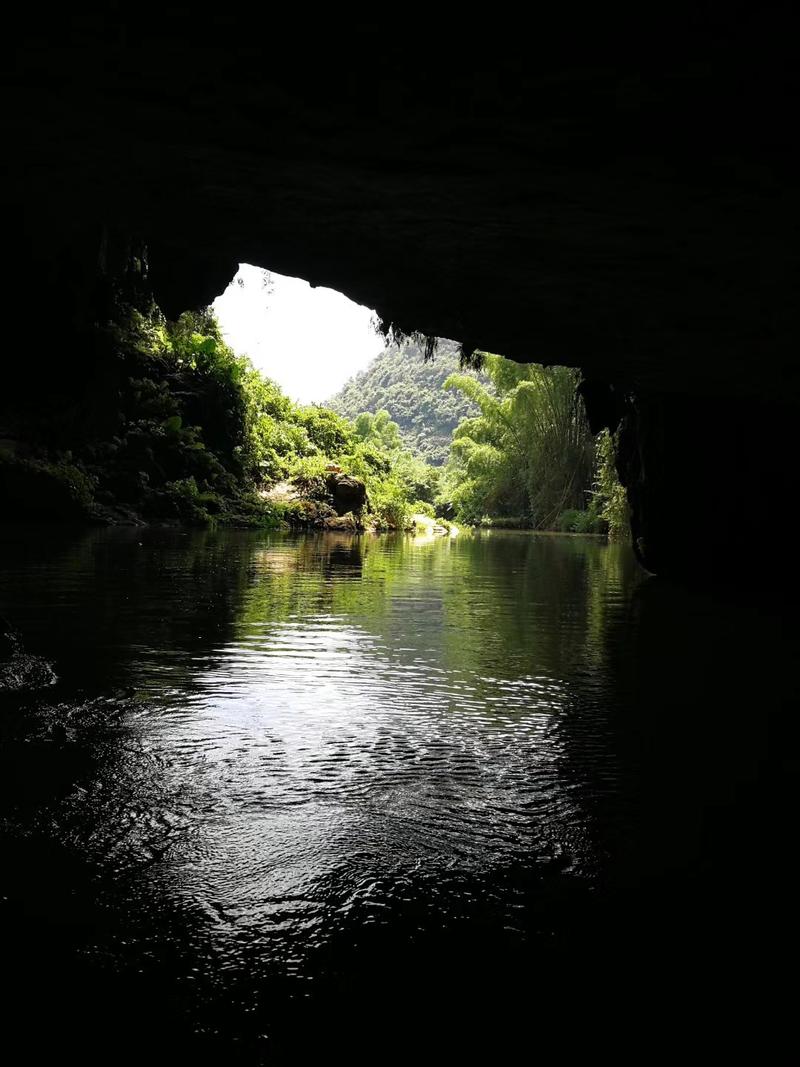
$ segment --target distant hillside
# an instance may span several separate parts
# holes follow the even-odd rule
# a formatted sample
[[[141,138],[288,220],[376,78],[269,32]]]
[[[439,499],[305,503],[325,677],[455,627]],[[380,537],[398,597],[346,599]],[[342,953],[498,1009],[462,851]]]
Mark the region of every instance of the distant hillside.
[[[404,440],[410,448],[431,464],[440,465],[447,461],[451,432],[463,418],[477,414],[477,408],[459,392],[442,388],[445,379],[452,373],[461,370],[455,342],[440,340],[434,359],[426,364],[421,348],[410,339],[401,346],[394,346],[385,350],[363,371],[350,380],[326,405],[350,419],[365,411],[388,410],[392,419],[399,424]]]

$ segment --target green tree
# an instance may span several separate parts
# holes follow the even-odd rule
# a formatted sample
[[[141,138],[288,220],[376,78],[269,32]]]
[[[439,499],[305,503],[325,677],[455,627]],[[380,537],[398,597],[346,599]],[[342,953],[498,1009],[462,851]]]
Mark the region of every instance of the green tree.
[[[399,425],[392,420],[388,410],[382,409],[375,413],[363,412],[357,416],[353,424],[356,437],[362,442],[375,444],[379,448],[387,452],[394,452],[400,450],[403,446]]]
[[[483,366],[493,389],[468,375],[454,374],[445,381],[445,388],[456,390],[467,396],[479,409],[479,415],[463,420],[454,431],[443,492],[462,521],[480,521],[483,516],[518,516],[539,530],[553,528],[563,510],[585,508],[592,480],[594,454],[592,438],[576,393],[577,372],[568,368],[515,363],[496,355],[485,354]]]

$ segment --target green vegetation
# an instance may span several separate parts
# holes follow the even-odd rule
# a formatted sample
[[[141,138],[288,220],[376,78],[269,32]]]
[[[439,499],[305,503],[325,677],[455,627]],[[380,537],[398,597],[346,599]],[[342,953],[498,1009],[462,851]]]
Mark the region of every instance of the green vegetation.
[[[607,433],[593,441],[576,395],[577,372],[567,368],[517,364],[495,355],[484,355],[481,373],[461,368],[455,344],[440,340],[434,359],[427,362],[419,345],[412,339],[387,349],[328,402],[333,409],[355,420],[357,427],[372,417],[361,413],[367,408],[396,425],[410,452],[443,469],[437,495],[431,496],[435,481],[428,468],[429,485],[412,494],[423,500],[433,499],[437,510],[461,523],[504,528],[536,528],[578,533],[604,533],[616,540],[627,539],[627,501],[614,467],[613,442]],[[383,443],[394,450],[400,443],[390,436]]]
[[[353,420],[363,411],[388,410],[399,427],[403,443],[415,454],[434,466],[442,466],[447,461],[452,433],[462,419],[477,414],[478,409],[465,393],[443,390],[444,381],[461,367],[457,347],[453,342],[440,339],[433,360],[426,361],[422,350],[414,340],[406,339],[403,343],[387,348],[367,368],[352,379],[328,403],[328,407]],[[465,372],[476,380],[484,380],[475,372]]]
[[[221,522],[237,525],[276,525],[281,517],[256,495],[262,472],[273,459],[272,439],[286,402],[278,390],[226,346],[210,313],[185,314],[175,323],[168,323],[152,303],[123,299],[118,294],[113,304],[113,318],[86,338],[87,347],[91,346],[95,372],[63,405],[45,394],[44,404],[1,413],[3,425],[11,425],[18,439],[0,462],[0,485],[10,512],[20,517],[88,518],[100,521],[167,522],[201,526]]]
[[[343,529],[409,529],[416,522],[427,531],[448,529],[448,518],[462,524],[608,534],[612,540],[627,536],[627,503],[614,468],[614,442],[607,433],[593,440],[575,392],[576,372],[566,368],[519,364],[486,353],[481,374],[460,370],[454,346],[444,341],[431,364],[413,342],[383,353],[365,373],[347,385],[335,402],[341,410],[296,404],[226,344],[210,311],[186,314],[169,323],[147,296],[125,300],[117,293],[110,320],[87,340],[94,348],[94,370],[68,403],[53,394],[49,401],[0,412],[0,489],[8,514],[34,518],[276,527],[285,524]],[[424,458],[442,459],[445,441],[450,453],[443,469]],[[392,401],[397,408],[369,403],[379,397]]]
[[[615,461],[615,440],[608,430],[603,430],[596,439],[596,476],[594,499],[600,517],[607,525],[609,541],[627,544],[630,540],[630,511],[625,489],[619,482]]]
[[[432,505],[438,486],[438,473],[404,447],[398,428],[385,411],[362,415],[355,423],[326,408],[298,405],[226,345],[211,312],[186,313],[175,323],[167,322],[155,306],[118,305],[114,319],[95,339],[110,373],[98,378],[78,409],[29,413],[26,420],[16,419],[14,429],[24,448],[12,434],[0,455],[0,487],[7,505],[20,517],[169,522],[191,525],[280,525],[285,521],[323,526],[343,510],[335,485],[340,476],[357,480],[350,488],[355,514],[348,523],[384,529],[410,527],[415,510]],[[9,413],[2,413],[3,426],[13,421]]]
[[[576,372],[567,368],[515,363],[487,353],[483,363],[492,388],[464,374],[453,374],[443,384],[468,396],[479,409],[479,415],[462,420],[453,435],[450,459],[445,472],[443,495],[463,522],[480,523],[486,519],[513,519],[521,525],[539,529],[561,529],[565,514],[585,511],[591,495],[594,458],[593,440],[581,408],[575,398]]]
[[[293,417],[317,428],[324,425],[326,433],[312,440],[312,448],[299,451],[294,447],[280,456],[281,467],[279,476],[301,491],[302,496],[288,505],[289,518],[307,513],[307,499],[324,501],[329,467],[334,466],[365,484],[367,497],[367,524],[377,529],[402,529],[410,527],[413,515],[432,507],[438,487],[438,472],[404,447],[397,424],[390,420],[388,412],[362,413],[353,423],[331,411],[320,407],[303,408],[292,404]]]

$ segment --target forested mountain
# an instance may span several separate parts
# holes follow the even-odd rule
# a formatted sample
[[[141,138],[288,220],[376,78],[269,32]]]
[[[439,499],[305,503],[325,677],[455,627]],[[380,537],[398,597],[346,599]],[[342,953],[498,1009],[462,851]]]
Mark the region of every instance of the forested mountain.
[[[387,348],[363,371],[350,380],[326,405],[341,414],[354,419],[361,413],[387,410],[392,420],[399,424],[404,442],[423,459],[434,465],[442,465],[447,461],[452,433],[461,420],[479,413],[477,405],[460,391],[442,389],[445,380],[460,369],[456,343],[440,339],[433,361],[425,363],[423,350],[409,338],[401,345]]]

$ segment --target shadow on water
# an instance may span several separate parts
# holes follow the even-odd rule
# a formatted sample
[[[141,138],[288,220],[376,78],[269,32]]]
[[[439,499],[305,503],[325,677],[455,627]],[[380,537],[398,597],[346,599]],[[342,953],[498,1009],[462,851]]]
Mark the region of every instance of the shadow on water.
[[[776,609],[717,601],[642,578],[628,552],[582,539],[492,533],[424,544],[406,538],[130,531],[87,532],[70,540],[4,534],[0,600],[33,654],[56,665],[56,685],[0,697],[2,897],[8,1015],[31,1063],[76,1051],[84,1062],[195,1061],[259,1063],[347,1053],[362,1060],[484,1058],[520,1047],[526,1055],[607,1051],[624,1058],[691,1041],[694,1050],[767,1041],[766,1019],[777,1037],[786,988],[778,977],[783,945],[797,945],[792,900],[794,801],[792,705],[796,636]]]

